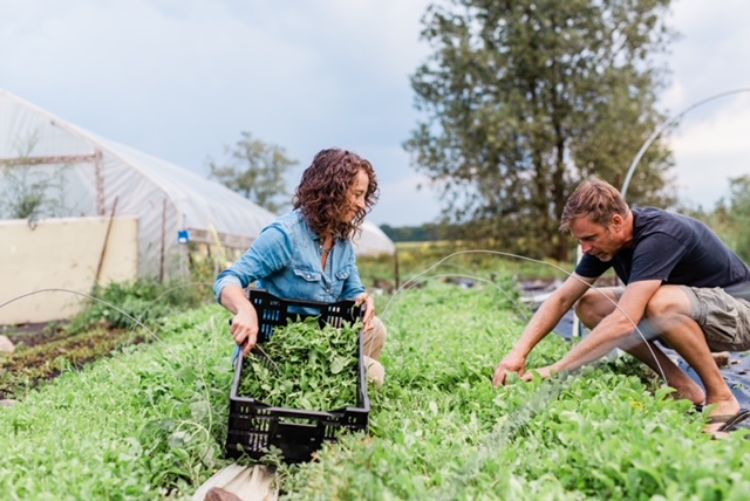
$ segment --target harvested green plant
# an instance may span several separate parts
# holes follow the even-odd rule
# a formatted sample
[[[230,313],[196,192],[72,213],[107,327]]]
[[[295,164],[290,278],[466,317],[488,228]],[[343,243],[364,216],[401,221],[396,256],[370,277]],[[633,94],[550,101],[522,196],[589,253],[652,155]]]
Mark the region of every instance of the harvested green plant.
[[[271,339],[250,355],[244,363],[240,388],[240,396],[252,397],[273,406],[297,409],[324,410],[335,410],[357,404],[357,390],[358,352],[360,324],[337,328],[327,325],[321,329],[314,317],[276,329]]]

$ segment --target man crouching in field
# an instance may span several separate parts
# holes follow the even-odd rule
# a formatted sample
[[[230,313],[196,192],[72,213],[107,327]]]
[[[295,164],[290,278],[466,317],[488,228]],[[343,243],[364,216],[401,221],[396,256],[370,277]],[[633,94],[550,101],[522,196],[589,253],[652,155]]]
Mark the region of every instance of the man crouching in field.
[[[653,208],[629,208],[619,192],[606,182],[594,178],[582,183],[568,200],[562,216],[561,229],[570,231],[581,244],[584,254],[574,273],[537,311],[513,349],[497,367],[494,376],[495,386],[506,384],[510,372],[517,372],[527,381],[533,377],[531,373],[525,374],[527,358],[537,343],[551,331],[565,313],[577,302],[576,311],[581,320],[592,331],[561,360],[537,371],[543,377],[576,369],[603,356],[616,347],[622,348],[664,376],[679,398],[687,398],[696,404],[714,404],[710,423],[705,431],[720,437],[750,415],[749,411],[741,410],[712,356],[711,351],[742,351],[750,349],[750,269],[703,223],[688,217]],[[706,392],[666,356],[653,339],[658,339],[675,350],[697,371]],[[590,288],[596,279],[612,266],[626,287]]]

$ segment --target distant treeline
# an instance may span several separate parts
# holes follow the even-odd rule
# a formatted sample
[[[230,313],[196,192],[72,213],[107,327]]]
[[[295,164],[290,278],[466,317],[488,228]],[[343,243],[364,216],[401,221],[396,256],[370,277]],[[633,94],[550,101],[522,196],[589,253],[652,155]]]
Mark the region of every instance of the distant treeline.
[[[406,226],[396,227],[385,224],[379,226],[389,238],[395,242],[419,242],[443,240],[453,240],[462,238],[463,233],[462,229],[457,225],[433,223],[427,223],[417,226]]]
[[[738,254],[741,258],[750,263],[750,196],[750,174],[729,179],[729,195],[719,200],[714,209],[706,210],[701,207],[677,206],[676,211],[704,221],[716,231],[726,244]],[[447,240],[477,241],[487,237],[480,221],[461,224],[435,223],[427,223],[416,226],[404,226],[396,227],[385,224],[379,226],[393,242],[421,242]],[[538,252],[529,252],[530,256],[539,257],[543,254]],[[503,243],[494,242],[501,247]]]

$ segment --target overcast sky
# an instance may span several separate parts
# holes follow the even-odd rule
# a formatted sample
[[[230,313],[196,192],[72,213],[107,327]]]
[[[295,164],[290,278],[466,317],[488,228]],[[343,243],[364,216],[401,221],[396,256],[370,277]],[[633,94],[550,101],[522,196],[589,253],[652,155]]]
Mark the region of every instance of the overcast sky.
[[[205,174],[208,157],[221,158],[224,145],[234,142],[244,129],[262,140],[286,147],[288,155],[301,163],[288,182],[291,190],[302,170],[321,147],[340,146],[359,152],[374,163],[381,179],[381,198],[370,219],[394,225],[417,224],[436,218],[440,205],[434,192],[415,189],[422,180],[411,168],[401,145],[417,122],[408,77],[429,52],[425,44],[419,41],[420,19],[428,0],[254,0],[250,1],[186,0],[0,0],[0,87],[11,92],[67,120],[107,137]],[[672,25],[683,34],[666,60],[672,69],[671,84],[662,96],[661,109],[670,115],[711,94],[750,85],[750,31],[745,26],[750,13],[750,2],[739,0],[677,0],[673,6]],[[740,94],[705,105],[686,116],[671,138],[677,165],[674,172],[684,201],[710,208],[728,189],[728,177],[750,172],[750,94]]]

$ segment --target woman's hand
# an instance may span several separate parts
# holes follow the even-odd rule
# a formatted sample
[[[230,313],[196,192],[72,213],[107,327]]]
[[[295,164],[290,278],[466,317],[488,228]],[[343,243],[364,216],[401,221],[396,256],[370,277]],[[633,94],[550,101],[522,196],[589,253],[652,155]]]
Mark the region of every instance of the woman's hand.
[[[364,324],[364,330],[369,330],[374,327],[373,320],[375,316],[375,307],[373,298],[368,293],[364,293],[355,300],[355,304],[359,306],[364,304],[365,309]]]
[[[231,331],[236,342],[243,350],[244,356],[247,356],[257,343],[257,337],[259,329],[256,310],[250,305],[250,307],[239,310],[232,320]]]

